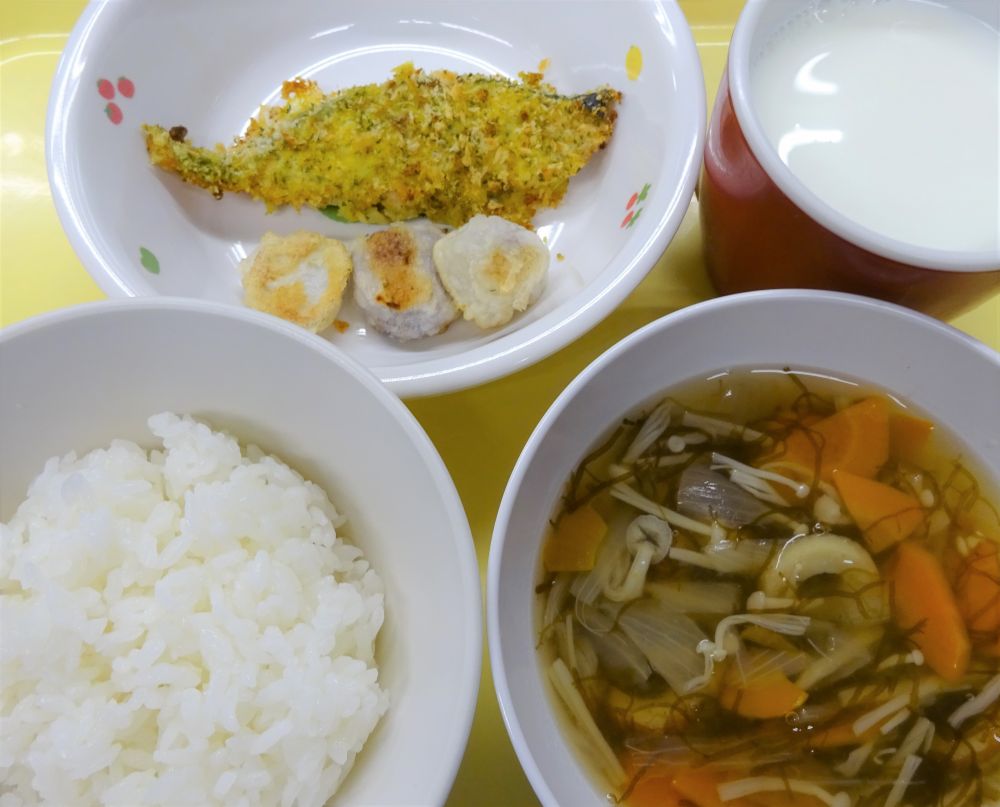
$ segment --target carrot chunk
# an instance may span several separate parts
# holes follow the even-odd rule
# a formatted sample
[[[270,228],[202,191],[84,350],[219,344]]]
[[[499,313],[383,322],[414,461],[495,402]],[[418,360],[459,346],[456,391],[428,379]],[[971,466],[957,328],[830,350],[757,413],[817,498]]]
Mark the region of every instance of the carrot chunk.
[[[726,681],[719,697],[722,706],[744,717],[762,719],[782,717],[800,706],[808,699],[808,693],[790,681],[779,669],[745,682],[739,681],[739,674],[735,667],[730,668]]]
[[[673,783],[674,789],[686,800],[700,807],[727,807],[734,804],[742,806],[748,804],[744,798],[723,803],[718,794],[718,785],[724,781],[711,771],[703,768],[686,769],[674,776]]]
[[[964,561],[956,578],[955,587],[960,611],[970,631],[979,634],[986,634],[985,639],[997,645],[1000,632],[1000,545],[989,539],[981,541],[975,546]]]
[[[807,740],[807,746],[812,749],[823,748],[836,748],[860,745],[867,741],[868,737],[856,735],[851,724],[845,723],[829,727],[813,734]],[[879,729],[875,728],[865,734],[870,734],[873,730],[876,735]]]
[[[844,470],[862,477],[872,478],[889,459],[889,407],[885,398],[871,397],[858,402],[832,415],[802,429],[793,431],[778,449],[759,461],[758,465],[776,463],[793,468],[805,479],[812,479],[818,467],[819,478],[829,482],[835,469]]]
[[[813,749],[828,748],[836,748],[861,745],[879,736],[881,725],[890,719],[891,715],[880,721],[859,735],[854,733],[854,724],[860,715],[855,714],[852,718],[814,732],[808,736],[806,742],[808,747]]]
[[[962,678],[969,665],[971,650],[969,637],[957,603],[940,564],[930,552],[913,542],[904,542],[898,545],[886,569],[886,579],[892,589],[894,604],[894,618],[898,626],[905,631],[913,631],[913,641],[922,652],[929,667],[948,682],[956,682]]]
[[[546,569],[551,572],[572,572],[587,571],[593,568],[599,546],[607,531],[607,525],[599,513],[589,505],[583,505],[562,518],[546,542],[543,555],[543,561]]]
[[[744,777],[730,772],[723,775],[705,768],[694,768],[678,772],[673,779],[673,789],[682,797],[682,804],[698,807],[824,807],[823,803],[814,797],[790,792],[767,792],[723,802],[718,793],[719,785]],[[667,807],[673,807],[673,802],[666,801]],[[632,807],[632,800],[626,800],[626,804]]]
[[[624,802],[629,807],[684,807],[682,797],[673,787],[671,775],[657,772],[644,775],[637,783]]]
[[[890,444],[890,455],[895,459],[904,461],[919,465],[922,450],[927,443],[935,427],[931,421],[908,414],[898,413],[893,413],[889,420]]]
[[[1000,638],[989,642],[981,648],[982,652],[989,657],[1000,657]]]
[[[875,553],[879,553],[910,536],[924,522],[924,513],[919,501],[913,497],[888,485],[841,470],[833,470],[833,480],[845,506],[862,531],[868,545]]]
[[[795,653],[798,649],[789,640],[779,633],[767,629],[757,625],[749,625],[743,629],[740,636],[743,641],[747,642],[751,642],[767,648]]]

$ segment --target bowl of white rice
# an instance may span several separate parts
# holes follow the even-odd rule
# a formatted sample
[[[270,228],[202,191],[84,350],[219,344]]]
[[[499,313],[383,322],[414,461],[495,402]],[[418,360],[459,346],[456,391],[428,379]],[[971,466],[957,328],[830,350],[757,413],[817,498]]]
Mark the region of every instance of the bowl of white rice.
[[[0,804],[149,805],[440,805],[448,794],[467,742],[480,679],[481,617],[479,574],[469,527],[453,483],[435,449],[409,411],[370,374],[325,341],[273,318],[217,304],[167,298],[92,304],[38,317],[0,333]]]

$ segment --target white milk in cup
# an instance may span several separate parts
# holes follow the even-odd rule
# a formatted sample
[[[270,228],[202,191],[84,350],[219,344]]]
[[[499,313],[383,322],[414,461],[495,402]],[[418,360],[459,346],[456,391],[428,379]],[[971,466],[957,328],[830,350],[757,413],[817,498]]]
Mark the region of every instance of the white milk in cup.
[[[752,59],[750,73],[752,100],[764,133],[790,171],[821,200],[857,224],[888,237],[916,246],[960,252],[995,251],[1000,247],[1000,32],[989,20],[1000,15],[1000,0],[978,0],[941,4],[924,0],[822,0],[816,3],[788,0],[790,6],[804,9],[781,28]],[[988,14],[966,14],[979,1]]]

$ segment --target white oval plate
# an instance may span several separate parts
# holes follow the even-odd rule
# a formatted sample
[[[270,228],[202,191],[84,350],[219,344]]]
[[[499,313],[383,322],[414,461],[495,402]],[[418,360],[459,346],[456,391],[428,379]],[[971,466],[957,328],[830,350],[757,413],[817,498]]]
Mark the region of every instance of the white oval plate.
[[[486,332],[463,320],[439,336],[402,345],[369,330],[348,296],[339,316],[351,325],[342,335],[331,328],[324,336],[366,366],[401,396],[433,394],[476,385],[536,362],[585,333],[613,310],[650,270],[674,235],[693,193],[704,140],[705,102],[701,68],[691,34],[675,0],[428,3],[398,2],[356,3],[303,0],[253,4],[180,0],[131,3],[103,0],[90,4],[74,29],[57,71],[48,111],[47,154],[49,175],[59,216],[81,261],[107,294],[114,296],[175,295],[241,305],[238,265],[268,229],[282,234],[303,228],[346,239],[375,228],[337,222],[312,209],[265,214],[264,204],[232,193],[219,200],[148,164],[140,124],[186,125],[192,143],[230,143],[261,104],[275,101],[283,81],[300,75],[317,81],[324,90],[387,80],[392,67],[409,60],[419,67],[515,76],[549,59],[545,77],[563,94],[576,94],[608,83],[624,93],[612,142],[575,177],[561,206],[537,214],[534,224],[553,252],[548,286],[541,300],[507,325]],[[626,78],[625,55],[632,44],[641,50],[643,66],[637,81]]]

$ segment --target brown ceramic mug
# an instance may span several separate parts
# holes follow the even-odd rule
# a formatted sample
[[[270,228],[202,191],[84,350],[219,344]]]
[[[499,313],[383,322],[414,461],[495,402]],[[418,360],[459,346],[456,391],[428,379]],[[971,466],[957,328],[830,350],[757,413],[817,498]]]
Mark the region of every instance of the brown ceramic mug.
[[[699,197],[705,254],[711,280],[719,294],[771,288],[814,288],[850,292],[891,301],[946,319],[1000,292],[1000,248],[979,252],[948,251],[905,243],[860,225],[821,200],[790,171],[768,139],[757,116],[751,86],[751,62],[773,33],[803,8],[803,3],[786,0],[748,0],[734,31],[727,63],[709,126]],[[950,3],[994,26],[998,8],[991,3],[954,1]]]

